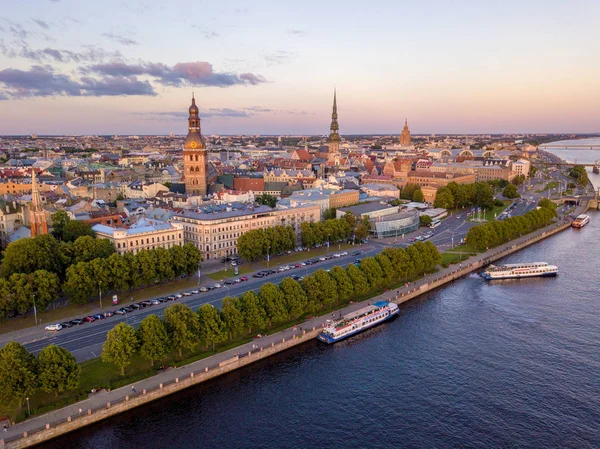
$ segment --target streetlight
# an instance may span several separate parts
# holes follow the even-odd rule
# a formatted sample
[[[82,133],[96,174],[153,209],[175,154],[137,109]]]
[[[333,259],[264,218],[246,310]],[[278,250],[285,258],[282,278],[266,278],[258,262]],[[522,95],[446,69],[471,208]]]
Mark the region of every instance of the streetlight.
[[[201,271],[200,260],[198,263],[198,285],[200,285]]]
[[[35,294],[32,295],[33,299],[34,317],[35,323],[37,326],[37,310],[35,300]]]
[[[28,410],[28,416],[32,415],[31,414],[30,410],[30,406],[29,397],[26,397],[27,404]]]
[[[330,239],[330,234],[328,234],[327,249],[327,253],[329,253]]]
[[[100,309],[102,309],[102,300],[101,287],[101,283],[99,280],[99,297]]]

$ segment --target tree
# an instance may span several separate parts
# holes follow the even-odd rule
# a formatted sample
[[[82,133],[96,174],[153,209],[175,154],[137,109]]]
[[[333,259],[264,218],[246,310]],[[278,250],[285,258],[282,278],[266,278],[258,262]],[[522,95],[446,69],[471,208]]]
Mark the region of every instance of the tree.
[[[364,273],[371,288],[381,286],[383,279],[383,274],[382,270],[380,266],[373,257],[368,257],[361,260],[359,268]]]
[[[510,199],[519,198],[520,194],[518,192],[517,186],[513,184],[509,184],[504,188],[503,192],[503,196]]]
[[[200,263],[202,260],[202,255],[200,251],[194,244],[190,243],[185,243],[183,247],[186,263],[186,274],[190,274],[196,272],[200,267]]]
[[[227,330],[219,312],[212,304],[203,304],[198,310],[198,314],[200,326],[200,335],[205,340],[207,348],[210,342],[211,343],[213,352],[215,351],[215,345],[220,342],[225,341],[227,337]]]
[[[324,220],[335,219],[336,217],[336,209],[334,208],[328,208],[323,212],[322,219]]]
[[[81,366],[77,363],[75,358],[69,351],[64,348],[52,344],[41,350],[37,357],[37,364],[40,387],[45,391],[49,393],[55,393],[55,396],[64,391],[75,389],[79,383],[79,377],[81,370]]]
[[[455,205],[455,200],[453,195],[451,191],[448,187],[440,187],[437,191],[435,200],[434,201],[434,207],[439,208],[449,209],[453,209]]]
[[[426,227],[430,225],[432,222],[432,218],[428,215],[421,215],[420,218],[420,226]]]
[[[276,205],[277,201],[276,197],[266,193],[264,193],[261,195],[256,197],[256,202],[259,204],[263,205],[267,205],[273,209]]]
[[[30,276],[22,273],[15,273],[9,278],[11,293],[17,309],[19,313],[24,314],[32,308],[33,304],[33,286],[30,280]]]
[[[414,190],[412,197],[412,201],[417,202],[424,202],[424,196],[420,187]]]
[[[244,317],[241,310],[241,303],[239,299],[228,296],[223,299],[222,308],[222,317],[230,339],[243,333],[245,325],[244,322]]]
[[[241,307],[245,321],[245,325],[248,329],[248,333],[252,333],[252,329],[257,329],[264,328],[267,320],[265,311],[260,304],[258,296],[252,291],[248,291],[240,297],[240,301]]]
[[[157,277],[157,273],[154,259],[153,254],[151,250],[140,250],[135,256],[137,266],[139,270],[136,274],[139,276],[139,281],[141,285],[148,285],[153,284]]]
[[[31,354],[19,343],[12,341],[4,346],[0,351],[0,403],[8,405],[17,404],[21,406],[24,398],[33,394],[36,390],[38,386],[35,357]]]
[[[131,360],[138,347],[138,341],[134,328],[124,323],[119,323],[107,333],[107,337],[102,349],[101,357],[104,362],[113,364],[120,368],[122,377],[125,375],[125,368],[131,364]]]
[[[154,261],[156,271],[157,279],[161,281],[165,281],[173,279],[175,275],[171,253],[167,249],[161,248],[157,248],[152,250],[152,254]]]
[[[569,171],[569,176],[577,181],[580,185],[585,186],[589,185],[589,180],[588,175],[584,167],[580,165],[579,165],[572,167]]]
[[[58,241],[62,240],[63,235],[66,224],[70,221],[70,217],[68,215],[65,211],[58,211],[51,215],[52,225],[52,229],[51,233]]]
[[[55,238],[49,234],[36,236],[32,238],[23,238],[9,244],[4,252],[4,257],[2,265],[2,275],[7,278],[16,273],[20,273],[29,274],[41,269],[56,273],[61,273],[62,269],[61,259],[59,257],[59,245]]]
[[[379,264],[382,270],[383,278],[383,284],[390,284],[394,280],[395,272],[394,268],[389,258],[383,254],[379,254],[375,256],[375,261]]]
[[[87,262],[80,262],[75,265],[70,266],[67,270],[66,279],[63,285],[63,289],[73,302],[77,304],[83,304],[88,301],[89,298],[97,292],[98,285],[93,276],[93,272],[91,264]]]
[[[334,305],[338,301],[339,297],[336,283],[328,273],[324,269],[319,269],[311,276],[314,277],[318,284],[318,294],[317,299],[320,303],[329,308]]]
[[[184,349],[193,350],[195,346],[199,343],[200,329],[198,316],[190,307],[180,303],[174,304],[166,308],[164,312],[164,318],[167,329],[171,337],[173,345],[178,350],[179,358],[183,358],[182,351]]]
[[[16,303],[12,294],[12,290],[10,286],[10,282],[4,278],[0,278],[0,318],[10,317],[16,309]]]
[[[269,282],[262,285],[259,290],[258,296],[262,307],[266,313],[268,324],[270,326],[274,323],[282,322],[288,318],[283,292],[274,284]]]
[[[57,299],[60,291],[60,282],[58,276],[54,273],[49,272],[45,270],[38,270],[33,273],[31,280],[33,292],[35,294],[36,306],[43,310],[50,304]]]
[[[525,175],[519,174],[513,178],[511,182],[516,186],[518,186],[522,185],[526,178],[525,179]]]
[[[172,262],[174,271],[176,276],[183,274],[187,274],[187,268],[186,252],[183,246],[176,245],[168,249],[171,254]]]
[[[106,261],[106,265],[111,282],[109,288],[116,291],[124,291],[130,289],[131,277],[131,266],[128,262],[129,259],[114,252]]]
[[[168,355],[171,349],[171,343],[165,323],[156,315],[150,315],[142,320],[136,332],[138,340],[140,344],[139,351],[140,355],[151,362],[151,366],[154,366],[154,361],[163,359]]]
[[[330,274],[331,278],[335,281],[339,299],[341,301],[346,301],[350,299],[354,293],[354,287],[351,280],[346,271],[346,270],[339,266],[334,266],[331,270]]]
[[[90,225],[82,221],[76,220],[69,220],[64,227],[63,234],[63,241],[68,242],[74,241],[82,236],[88,236],[95,237],[95,233],[92,229]]]
[[[355,238],[358,240],[362,240],[367,238],[369,234],[370,228],[370,224],[369,220],[367,216],[364,216],[356,227],[355,232]]]
[[[556,204],[551,201],[547,198],[541,198],[536,206],[543,208],[547,208],[556,209]]]
[[[348,266],[347,271],[349,277],[353,284],[354,288],[355,294],[359,295],[367,293],[369,290],[369,284],[367,279],[364,273],[357,267],[353,264]]]
[[[290,277],[285,277],[279,286],[284,295],[287,313],[290,318],[297,318],[305,312],[308,300],[306,293],[298,282]]]

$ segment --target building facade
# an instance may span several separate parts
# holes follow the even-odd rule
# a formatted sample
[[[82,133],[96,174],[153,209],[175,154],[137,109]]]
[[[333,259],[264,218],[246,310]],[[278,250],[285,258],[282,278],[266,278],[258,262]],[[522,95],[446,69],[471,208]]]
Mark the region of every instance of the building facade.
[[[272,209],[267,206],[261,206],[255,207],[248,205],[240,209],[209,213],[205,210],[187,211],[177,214],[173,218],[173,223],[180,223],[183,227],[184,243],[193,243],[201,252],[204,260],[209,260],[230,255],[237,254],[237,240],[243,234],[252,230],[280,225],[291,225],[298,237],[300,233],[300,227],[302,222],[316,222],[320,220],[321,214],[320,208],[315,205],[310,205],[287,209]]]
[[[400,136],[400,145],[403,146],[410,146],[411,144],[411,136],[407,123],[407,119],[405,119],[405,124]]]
[[[45,212],[43,208],[39,189],[36,177],[35,170],[32,170],[32,199],[30,209],[30,223],[31,237],[48,233],[48,227]]]
[[[188,126],[188,134],[185,140],[183,149],[184,159],[184,175],[187,194],[205,196],[207,192],[207,153],[201,133],[199,110],[196,105],[194,96],[192,96],[192,104],[189,109]]]
[[[101,224],[97,224],[92,228],[96,233],[96,237],[109,239],[114,246],[117,253],[122,254],[128,252],[135,254],[144,249],[154,249],[161,248],[168,249],[174,246],[182,246],[184,241],[183,236],[183,226],[178,223],[166,223],[150,222],[143,225],[129,228],[122,228],[112,227]]]

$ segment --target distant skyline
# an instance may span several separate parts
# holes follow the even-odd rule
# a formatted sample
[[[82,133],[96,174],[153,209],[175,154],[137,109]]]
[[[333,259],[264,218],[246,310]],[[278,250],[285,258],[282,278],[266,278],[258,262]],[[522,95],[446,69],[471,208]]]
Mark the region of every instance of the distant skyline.
[[[600,31],[597,26],[600,2],[577,0],[569,2],[532,0],[496,2],[466,1],[377,1],[355,5],[340,1],[318,2],[228,1],[217,3],[172,1],[164,3],[137,0],[90,2],[74,0],[14,0],[0,14],[0,135],[33,134],[184,134],[191,93],[195,92],[205,134],[328,134],[334,85],[337,91],[340,134],[399,134],[407,116],[412,134],[583,133],[600,133],[600,89],[597,78],[600,68]]]

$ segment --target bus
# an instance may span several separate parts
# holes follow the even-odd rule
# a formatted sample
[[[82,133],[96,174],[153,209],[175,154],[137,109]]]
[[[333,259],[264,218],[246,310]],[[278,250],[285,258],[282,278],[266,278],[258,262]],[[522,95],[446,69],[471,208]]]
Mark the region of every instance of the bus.
[[[435,228],[441,224],[441,220],[437,219],[433,219],[430,225],[428,226],[431,228]]]

